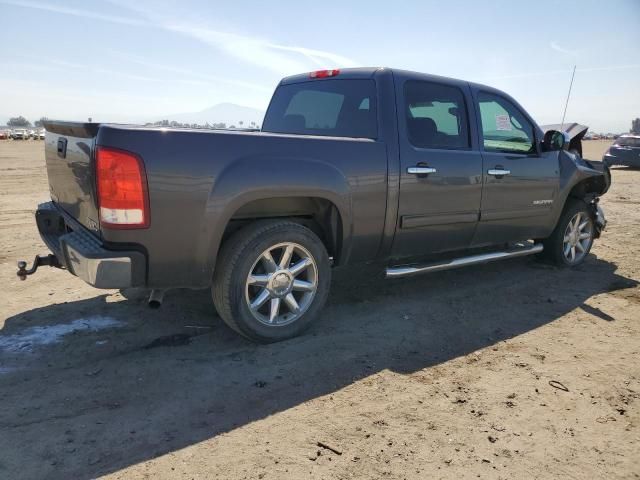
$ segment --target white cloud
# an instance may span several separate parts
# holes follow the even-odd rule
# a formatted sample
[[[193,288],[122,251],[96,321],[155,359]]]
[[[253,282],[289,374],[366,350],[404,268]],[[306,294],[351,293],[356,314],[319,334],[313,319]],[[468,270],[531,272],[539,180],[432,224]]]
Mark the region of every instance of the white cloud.
[[[605,71],[620,70],[629,69],[640,68],[640,64],[628,64],[624,65],[619,65],[601,66],[581,68],[577,68],[576,72],[582,72]]]
[[[149,25],[147,21],[99,13],[86,10],[82,10],[43,2],[28,0],[0,0],[0,3],[19,7],[35,9],[85,18],[101,20],[114,23],[135,26],[142,26]]]
[[[207,25],[198,22],[181,20],[175,20],[179,15],[174,12],[163,15],[159,13],[157,8],[142,8],[139,3],[119,0],[109,0],[114,4],[132,11],[143,17],[150,23],[157,27],[195,39],[235,59],[275,72],[280,75],[287,75],[304,72],[312,68],[325,67],[354,67],[359,65],[356,61],[336,53],[296,46],[282,45],[261,37],[223,31],[211,28]]]
[[[308,58],[321,67],[356,67],[360,66],[358,63],[351,59],[340,55],[329,52],[319,50],[315,50],[302,47],[292,47],[274,44],[268,44],[267,46],[273,49],[293,52],[301,54]]]
[[[231,33],[221,32],[202,27],[186,24],[166,24],[162,27],[173,32],[188,36],[201,42],[243,62],[251,64],[282,74],[300,73],[309,67],[304,63],[290,55],[283,54],[269,47],[268,43],[260,39]]]
[[[161,64],[150,62],[143,58],[126,53],[112,50],[107,50],[109,54],[119,59],[139,65],[148,69],[152,69],[175,73],[191,78],[188,79],[181,79],[176,81],[198,85],[209,85],[213,83],[222,83],[238,87],[246,88],[265,93],[271,94],[274,89],[257,84],[249,82],[231,79],[229,78],[204,74],[187,69],[170,65]]]
[[[478,77],[481,81],[491,80],[510,79],[527,78],[560,75],[565,75],[570,76],[572,69],[568,68],[563,70],[553,70],[533,72],[526,72],[514,74],[498,75],[493,75]],[[611,65],[599,66],[580,68],[581,67],[576,68],[576,73],[586,72],[609,71],[632,69],[640,68],[640,64],[625,64],[621,65]]]
[[[234,33],[219,31],[197,23],[174,20],[175,14],[162,17],[155,10],[142,8],[138,4],[128,1],[110,0],[114,4],[138,14],[139,18],[122,17],[88,10],[72,8],[33,0],[0,0],[4,4],[46,11],[126,25],[155,27],[186,36],[199,41],[237,60],[273,71],[281,75],[295,74],[308,70],[312,67],[349,67],[358,66],[357,62],[339,54],[297,46],[281,45],[262,38]]]
[[[550,48],[560,53],[562,53],[566,55],[575,56],[579,54],[581,52],[578,50],[570,50],[565,48],[561,46],[556,42],[551,40],[550,44]]]

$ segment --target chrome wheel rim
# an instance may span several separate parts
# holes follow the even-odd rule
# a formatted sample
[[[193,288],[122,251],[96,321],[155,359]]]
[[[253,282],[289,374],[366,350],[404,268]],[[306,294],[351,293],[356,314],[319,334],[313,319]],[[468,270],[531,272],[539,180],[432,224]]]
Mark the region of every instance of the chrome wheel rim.
[[[563,254],[567,262],[571,264],[580,262],[587,254],[591,246],[593,239],[593,223],[590,217],[582,212],[578,212],[572,217],[565,230],[563,242]]]
[[[298,244],[290,242],[275,244],[262,252],[252,266],[246,279],[245,294],[245,301],[253,317],[261,323],[268,326],[282,326],[290,324],[299,319],[309,308],[316,294],[318,283],[318,270],[315,260],[308,250]]]

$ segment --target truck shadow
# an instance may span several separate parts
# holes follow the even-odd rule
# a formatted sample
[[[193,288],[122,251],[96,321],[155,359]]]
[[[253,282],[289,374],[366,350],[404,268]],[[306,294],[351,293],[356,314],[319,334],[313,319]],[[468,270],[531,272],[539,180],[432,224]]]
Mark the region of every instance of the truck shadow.
[[[624,296],[639,283],[615,273],[616,265],[591,256],[583,267],[563,271],[528,258],[403,280],[385,281],[376,267],[335,271],[332,294],[322,319],[304,336],[278,344],[258,347],[237,336],[213,316],[208,292],[180,291],[169,293],[161,310],[146,310],[144,292],[125,292],[127,300],[107,304],[107,295],[31,310],[8,319],[0,337],[31,328],[97,314],[121,322],[120,329],[79,331],[64,337],[61,342],[28,354],[0,355],[1,360],[23,369],[0,377],[0,477],[15,471],[25,478],[93,478],[192,445],[339,389],[384,369],[408,375],[541,327],[578,308],[587,320],[566,319],[562,321],[616,321],[615,312],[605,312],[584,303],[592,296],[608,292]]]

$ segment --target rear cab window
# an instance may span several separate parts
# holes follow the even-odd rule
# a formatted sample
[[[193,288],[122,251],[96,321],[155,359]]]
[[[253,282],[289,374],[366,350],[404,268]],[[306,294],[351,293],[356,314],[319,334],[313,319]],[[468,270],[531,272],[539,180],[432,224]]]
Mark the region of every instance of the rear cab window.
[[[377,139],[376,88],[374,81],[369,79],[324,79],[298,83],[280,85],[275,92],[264,120],[262,130],[268,132],[307,135],[365,138]]]

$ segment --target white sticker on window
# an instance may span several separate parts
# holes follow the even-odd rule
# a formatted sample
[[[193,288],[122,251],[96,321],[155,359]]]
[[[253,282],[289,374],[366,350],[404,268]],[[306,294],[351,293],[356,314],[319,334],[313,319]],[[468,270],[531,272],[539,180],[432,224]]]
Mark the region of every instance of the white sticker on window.
[[[495,116],[496,120],[496,129],[500,131],[511,131],[512,127],[509,115],[497,115]]]

